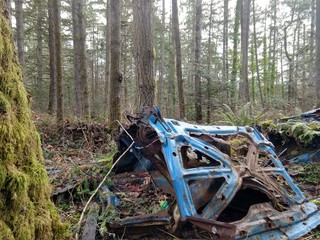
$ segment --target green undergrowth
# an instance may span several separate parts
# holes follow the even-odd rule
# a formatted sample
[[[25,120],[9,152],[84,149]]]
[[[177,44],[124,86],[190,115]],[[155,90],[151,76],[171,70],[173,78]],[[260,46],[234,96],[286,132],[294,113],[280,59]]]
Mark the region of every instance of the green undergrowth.
[[[0,20],[0,239],[19,239],[23,240],[34,239],[70,239],[68,226],[60,221],[58,212],[54,205],[50,199],[50,188],[48,178],[43,163],[42,152],[40,146],[39,136],[31,120],[29,104],[22,81],[22,71],[17,61],[16,54],[12,47],[11,36],[11,32],[7,21],[1,13]],[[0,0],[0,11],[3,11],[4,0]]]
[[[315,162],[317,163],[302,164],[298,164],[303,167],[301,167],[299,172],[296,178],[297,181],[305,183],[320,184],[320,177],[319,179],[320,173],[320,162]]]

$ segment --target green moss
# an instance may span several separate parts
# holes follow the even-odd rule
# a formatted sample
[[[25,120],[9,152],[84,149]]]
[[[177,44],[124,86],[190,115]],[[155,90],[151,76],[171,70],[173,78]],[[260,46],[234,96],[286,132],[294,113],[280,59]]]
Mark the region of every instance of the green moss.
[[[6,187],[6,189],[13,193],[17,193],[21,194],[21,193],[25,192],[28,187],[29,184],[28,177],[25,173],[21,172],[16,169],[11,169],[13,170],[9,170],[8,175],[6,182],[7,182]]]
[[[277,130],[277,124],[272,120],[266,120],[259,123],[259,124],[261,127],[263,132],[276,132]]]
[[[16,54],[12,47],[11,34],[7,20],[0,13],[0,134],[0,239],[19,239],[23,240],[36,239],[70,239],[69,225],[61,223],[57,209],[50,199],[50,187],[47,175],[44,167],[39,136],[30,118],[31,114],[25,90],[22,81],[22,72],[17,60]],[[0,0],[0,11],[3,11],[4,0]]]
[[[4,166],[0,164],[0,188],[1,190],[4,185],[7,175],[7,171],[5,167],[6,166]]]
[[[1,239],[10,240],[15,240],[15,239],[11,230],[1,219],[0,221],[0,235]]]
[[[0,92],[0,114],[6,114],[10,108],[10,102],[5,98],[4,94]]]
[[[301,164],[302,168],[297,177],[296,176],[297,181],[306,183],[319,184],[320,182],[320,177],[319,179],[320,173],[320,163],[318,162],[314,163],[308,164]]]

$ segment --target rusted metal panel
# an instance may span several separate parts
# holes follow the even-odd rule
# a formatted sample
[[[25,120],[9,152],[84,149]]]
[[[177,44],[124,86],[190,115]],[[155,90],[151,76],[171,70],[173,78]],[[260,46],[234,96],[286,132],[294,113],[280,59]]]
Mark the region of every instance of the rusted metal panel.
[[[252,127],[208,126],[195,125],[171,119],[163,119],[157,109],[150,108],[136,116],[127,118],[133,122],[127,127],[127,131],[120,132],[118,143],[120,154],[132,143],[131,136],[135,143],[129,154],[120,163],[114,178],[114,185],[120,185],[119,189],[139,198],[140,192],[148,189],[149,185],[153,187],[154,197],[166,202],[168,207],[151,215],[130,216],[120,220],[109,223],[111,227],[158,225],[168,225],[168,229],[175,232],[180,224],[191,223],[197,227],[218,236],[222,239],[253,239],[257,237],[264,239],[294,239],[305,234],[320,224],[320,213],[315,204],[308,202],[305,196],[295,184],[285,169],[275,152],[274,147],[265,137]],[[127,174],[126,178],[118,174]],[[152,200],[152,204],[156,204],[157,200]],[[135,182],[139,183],[132,187]]]
[[[193,224],[201,229],[202,229],[213,234],[216,238],[226,240],[231,240],[235,239],[236,230],[236,226],[232,224],[224,223],[212,220],[210,220],[194,217],[187,217],[187,221],[191,222]]]

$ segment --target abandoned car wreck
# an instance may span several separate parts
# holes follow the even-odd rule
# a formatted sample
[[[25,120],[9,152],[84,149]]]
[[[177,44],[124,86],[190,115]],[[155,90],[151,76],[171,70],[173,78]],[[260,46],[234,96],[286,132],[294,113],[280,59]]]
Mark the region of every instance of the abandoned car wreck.
[[[208,126],[195,125],[170,119],[163,119],[158,109],[150,108],[145,110],[136,117],[127,117],[132,122],[118,136],[118,153],[115,158],[119,157],[128,147],[132,146],[115,167],[111,182],[104,190],[109,208],[112,210],[114,217],[107,222],[109,232],[116,232],[126,228],[128,232],[154,226],[161,228],[175,236],[187,238],[200,238],[205,235],[212,239],[295,239],[309,232],[320,224],[320,211],[315,204],[307,200],[301,191],[294,183],[274,151],[274,146],[260,133],[252,127]]]

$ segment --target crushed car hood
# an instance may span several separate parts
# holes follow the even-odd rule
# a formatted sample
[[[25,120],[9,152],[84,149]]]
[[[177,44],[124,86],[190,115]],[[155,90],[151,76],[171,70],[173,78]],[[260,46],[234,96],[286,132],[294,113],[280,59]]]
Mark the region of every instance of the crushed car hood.
[[[163,119],[158,109],[148,108],[136,116],[127,118],[132,122],[118,136],[118,157],[134,142],[132,149],[118,163],[113,176],[110,196],[118,200],[109,201],[108,205],[117,209],[119,218],[109,221],[109,229],[128,227],[164,226],[166,231],[183,236],[183,232],[187,226],[194,225],[193,229],[198,229],[218,239],[295,239],[307,233],[320,224],[320,212],[317,206],[308,200],[301,191],[294,183],[274,151],[274,146],[262,134],[252,127],[204,126],[187,123],[171,119]],[[149,199],[151,195],[155,198],[146,205],[160,205],[156,211],[135,211],[125,215],[121,209],[121,202],[131,196],[135,199],[132,203],[136,202],[140,199]],[[125,199],[122,194],[127,194]]]

